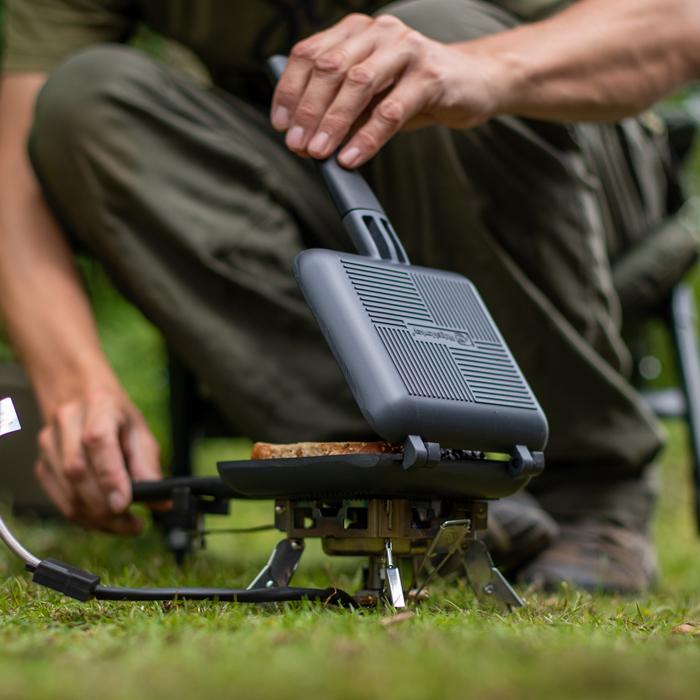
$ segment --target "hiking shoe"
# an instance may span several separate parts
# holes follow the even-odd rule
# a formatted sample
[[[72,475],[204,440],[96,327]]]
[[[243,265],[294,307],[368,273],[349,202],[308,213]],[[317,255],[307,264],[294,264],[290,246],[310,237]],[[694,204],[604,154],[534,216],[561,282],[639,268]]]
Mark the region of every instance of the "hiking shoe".
[[[539,507],[538,501],[529,493],[522,491],[509,497],[494,501],[489,503],[488,528],[484,533],[478,533],[478,539],[482,540],[489,551],[495,565],[507,573],[522,565],[546,548],[557,536],[559,528],[555,520]]]
[[[548,548],[523,567],[518,573],[517,580],[545,589],[553,589],[565,582],[577,587],[592,591],[627,593],[639,593],[647,591],[658,577],[658,566],[655,552],[648,536],[640,532],[614,524],[607,520],[586,518],[573,521],[559,523],[559,534]]]

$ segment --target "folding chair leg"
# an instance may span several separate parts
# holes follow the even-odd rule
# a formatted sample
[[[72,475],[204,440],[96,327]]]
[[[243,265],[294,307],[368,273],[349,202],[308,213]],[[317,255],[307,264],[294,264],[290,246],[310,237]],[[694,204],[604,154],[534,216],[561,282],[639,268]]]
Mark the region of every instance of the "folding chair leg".
[[[681,281],[673,290],[670,307],[673,337],[678,359],[679,368],[687,403],[687,416],[694,464],[695,496],[696,516],[698,528],[700,531],[700,343],[698,339],[698,315],[693,290],[690,284]]]

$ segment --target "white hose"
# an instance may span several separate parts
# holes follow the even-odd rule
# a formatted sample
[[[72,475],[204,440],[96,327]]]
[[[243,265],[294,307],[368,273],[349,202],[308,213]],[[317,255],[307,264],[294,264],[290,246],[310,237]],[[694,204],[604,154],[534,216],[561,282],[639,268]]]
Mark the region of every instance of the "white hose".
[[[42,561],[26,550],[16,539],[0,515],[0,538],[14,554],[24,561],[26,565],[36,569]],[[7,397],[0,400],[0,436],[10,432],[14,432],[21,429],[21,426],[11,398]]]
[[[37,568],[41,562],[41,560],[33,555],[19,543],[8,528],[1,516],[0,517],[0,538],[15,555],[24,561],[25,564],[33,568]]]

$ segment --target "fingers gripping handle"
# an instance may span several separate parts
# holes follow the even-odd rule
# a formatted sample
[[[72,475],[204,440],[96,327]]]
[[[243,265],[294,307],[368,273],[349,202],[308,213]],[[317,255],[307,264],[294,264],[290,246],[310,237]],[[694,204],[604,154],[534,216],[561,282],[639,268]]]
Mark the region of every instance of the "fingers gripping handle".
[[[408,258],[387,216],[370,187],[358,171],[345,169],[337,162],[337,151],[326,160],[316,161],[318,167],[329,191],[354,244],[360,254],[370,257],[408,264]],[[272,83],[276,84],[283,72],[287,62],[286,56],[276,55],[267,60],[267,70]]]

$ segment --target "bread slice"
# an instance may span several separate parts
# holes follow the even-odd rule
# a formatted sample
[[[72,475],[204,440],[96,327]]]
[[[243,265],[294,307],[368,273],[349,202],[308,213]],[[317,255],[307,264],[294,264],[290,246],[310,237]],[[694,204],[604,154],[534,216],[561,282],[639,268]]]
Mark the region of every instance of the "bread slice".
[[[354,454],[397,454],[402,452],[402,446],[383,441],[379,442],[306,442],[291,444],[285,444],[255,443],[251,455],[251,460],[326,456]]]

